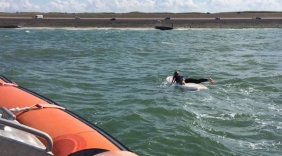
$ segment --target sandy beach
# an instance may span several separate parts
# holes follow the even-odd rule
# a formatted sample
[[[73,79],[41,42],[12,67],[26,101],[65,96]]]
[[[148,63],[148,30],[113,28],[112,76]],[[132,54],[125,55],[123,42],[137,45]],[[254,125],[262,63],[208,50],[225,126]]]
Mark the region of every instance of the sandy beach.
[[[52,27],[50,28],[155,28],[156,25],[161,25],[170,27],[173,24],[174,29],[181,28],[252,28],[282,28],[282,12],[246,12],[214,13],[142,13],[135,12],[131,13],[62,13],[0,13],[0,28],[12,28],[16,27],[21,28],[29,27],[36,28]],[[34,15],[43,15],[43,19],[35,19]]]

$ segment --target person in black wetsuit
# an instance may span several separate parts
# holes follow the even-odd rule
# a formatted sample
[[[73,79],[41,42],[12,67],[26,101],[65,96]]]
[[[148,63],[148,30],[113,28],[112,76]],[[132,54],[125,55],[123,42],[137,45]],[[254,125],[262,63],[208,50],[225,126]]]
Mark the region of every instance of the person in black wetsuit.
[[[178,83],[182,85],[185,85],[185,83],[196,83],[209,82],[212,84],[214,84],[215,83],[213,79],[211,78],[194,79],[190,78],[186,78],[183,76],[179,75],[179,71],[175,71],[173,75],[173,79],[171,84],[175,83],[174,82]]]

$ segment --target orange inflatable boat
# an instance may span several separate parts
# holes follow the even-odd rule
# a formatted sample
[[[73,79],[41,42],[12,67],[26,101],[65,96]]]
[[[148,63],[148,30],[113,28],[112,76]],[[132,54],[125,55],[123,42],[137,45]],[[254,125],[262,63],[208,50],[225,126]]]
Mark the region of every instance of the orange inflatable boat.
[[[18,85],[5,77],[0,75],[0,151],[0,155],[7,155],[50,156],[76,156],[111,155],[135,155],[124,145],[100,128],[85,120],[78,115],[62,107],[51,100],[25,88]]]

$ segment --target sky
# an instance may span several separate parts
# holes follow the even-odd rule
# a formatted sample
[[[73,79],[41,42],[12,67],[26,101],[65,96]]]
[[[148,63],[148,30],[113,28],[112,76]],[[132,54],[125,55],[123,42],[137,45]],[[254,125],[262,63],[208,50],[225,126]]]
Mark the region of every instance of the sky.
[[[195,12],[209,12],[213,13],[224,12],[251,11],[282,11],[282,0],[0,0],[0,12],[62,12],[73,13],[96,12],[113,12],[117,13],[140,12],[168,12],[172,13]]]

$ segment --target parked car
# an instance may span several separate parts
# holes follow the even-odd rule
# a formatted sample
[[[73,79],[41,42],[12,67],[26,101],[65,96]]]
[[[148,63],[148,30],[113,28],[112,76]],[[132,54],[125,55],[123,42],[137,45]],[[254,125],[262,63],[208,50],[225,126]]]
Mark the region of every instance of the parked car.
[[[82,19],[78,16],[75,16],[75,19]]]
[[[220,17],[217,17],[214,19],[219,20],[220,20]]]
[[[170,17],[166,17],[165,20],[170,20]]]
[[[116,18],[112,18],[109,20],[116,20]]]
[[[254,19],[261,19],[261,17],[257,17]]]

